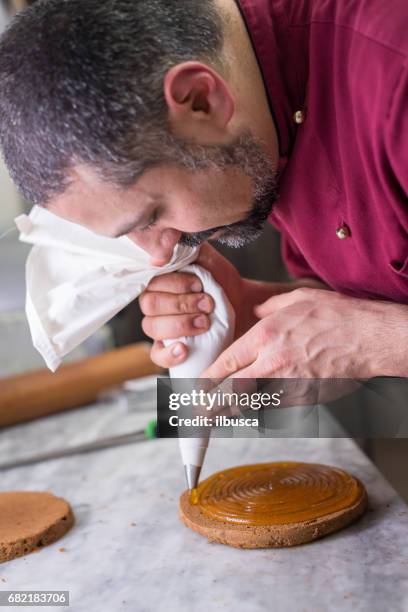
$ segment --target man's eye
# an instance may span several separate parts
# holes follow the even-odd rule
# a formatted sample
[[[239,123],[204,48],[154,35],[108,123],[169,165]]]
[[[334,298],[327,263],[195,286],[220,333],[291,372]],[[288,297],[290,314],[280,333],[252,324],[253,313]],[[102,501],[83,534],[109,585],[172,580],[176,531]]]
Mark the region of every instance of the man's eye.
[[[155,212],[149,222],[145,227],[141,228],[139,228],[139,231],[144,232],[150,229],[156,225],[158,214]]]

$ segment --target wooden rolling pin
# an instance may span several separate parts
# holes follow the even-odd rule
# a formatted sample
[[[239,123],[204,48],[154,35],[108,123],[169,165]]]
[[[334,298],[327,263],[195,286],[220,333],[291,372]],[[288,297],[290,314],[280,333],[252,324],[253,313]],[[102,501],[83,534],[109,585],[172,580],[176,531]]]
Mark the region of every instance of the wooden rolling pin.
[[[150,345],[144,341],[112,350],[68,364],[62,364],[55,373],[45,368],[18,375],[0,379],[0,428],[94,402],[101,391],[121,383],[126,380],[162,372],[150,359]]]

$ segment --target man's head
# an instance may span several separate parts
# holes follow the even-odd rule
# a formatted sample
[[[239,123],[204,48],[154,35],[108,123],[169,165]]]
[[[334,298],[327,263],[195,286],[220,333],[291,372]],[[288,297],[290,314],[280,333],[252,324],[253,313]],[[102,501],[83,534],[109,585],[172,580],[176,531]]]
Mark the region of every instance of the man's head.
[[[121,230],[160,260],[167,259],[177,241],[194,244],[218,232],[219,239],[233,246],[239,246],[257,236],[276,198],[273,161],[252,129],[233,83],[238,62],[224,53],[227,22],[217,0],[148,0],[41,0],[31,8],[17,16],[0,43],[0,145],[7,165],[16,184],[30,202],[48,206],[51,211],[100,233],[113,236]],[[156,224],[147,228],[153,216]]]

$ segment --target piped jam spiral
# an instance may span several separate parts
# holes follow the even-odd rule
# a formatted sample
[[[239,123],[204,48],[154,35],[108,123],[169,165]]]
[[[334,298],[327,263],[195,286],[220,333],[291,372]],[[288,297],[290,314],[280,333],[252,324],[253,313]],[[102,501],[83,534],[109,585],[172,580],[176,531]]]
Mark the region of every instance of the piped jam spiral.
[[[324,465],[299,462],[276,462],[270,463],[240,466],[216,473],[202,482],[191,494],[190,503],[200,506],[203,513],[211,519],[231,523],[257,526],[294,523],[311,520],[326,516],[349,507],[358,501],[363,493],[363,487],[357,479],[340,469]]]

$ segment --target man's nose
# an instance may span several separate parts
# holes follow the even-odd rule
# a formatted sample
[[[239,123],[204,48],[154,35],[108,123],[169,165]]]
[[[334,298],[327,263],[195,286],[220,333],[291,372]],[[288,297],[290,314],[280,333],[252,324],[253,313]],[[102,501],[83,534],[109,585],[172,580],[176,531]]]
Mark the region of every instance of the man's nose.
[[[170,228],[162,230],[152,228],[144,233],[139,231],[130,232],[127,236],[139,246],[151,255],[151,264],[157,266],[165,265],[171,259],[175,245],[176,245],[182,235],[181,231]]]

